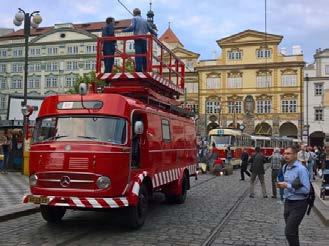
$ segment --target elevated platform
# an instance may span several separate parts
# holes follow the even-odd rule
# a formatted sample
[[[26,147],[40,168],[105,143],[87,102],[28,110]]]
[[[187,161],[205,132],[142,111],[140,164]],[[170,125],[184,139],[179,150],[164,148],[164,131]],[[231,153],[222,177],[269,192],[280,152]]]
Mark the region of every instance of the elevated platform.
[[[171,99],[177,99],[184,94],[184,85],[185,67],[184,63],[156,38],[151,35],[137,35],[132,36],[124,36],[100,38],[97,39],[97,50],[96,73],[97,79],[104,80],[112,87],[140,86],[152,89],[155,92]],[[147,52],[144,54],[135,54],[133,47],[134,40],[141,39],[146,40],[147,44]],[[103,55],[103,47],[104,43],[109,41],[116,41],[116,51],[114,55]],[[135,65],[137,57],[145,59],[147,65],[145,71],[136,71],[136,67]],[[104,73],[104,59],[114,59],[114,65],[111,73]]]

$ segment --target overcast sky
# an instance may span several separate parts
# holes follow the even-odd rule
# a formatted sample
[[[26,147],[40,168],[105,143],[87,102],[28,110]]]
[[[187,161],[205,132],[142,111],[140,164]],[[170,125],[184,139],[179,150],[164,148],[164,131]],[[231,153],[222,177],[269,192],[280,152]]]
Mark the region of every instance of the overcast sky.
[[[202,59],[213,59],[215,53],[219,56],[220,50],[215,41],[247,29],[253,29],[259,31],[265,31],[264,0],[153,0],[153,10],[155,14],[155,22],[161,35],[168,26],[169,20],[173,30],[187,49],[200,54]],[[320,48],[329,48],[329,0],[267,0],[267,32],[285,36],[279,47],[286,47],[290,55],[292,45],[301,45],[307,63],[312,63],[315,49]],[[59,23],[67,22],[78,23],[102,21],[108,16],[112,16],[117,19],[124,19],[131,18],[130,14],[115,0],[17,0],[13,1],[2,0],[0,7],[0,27],[14,28],[12,20],[19,6],[28,12],[40,10],[43,21],[40,26],[49,26]],[[149,0],[121,0],[131,10],[135,7],[140,7],[144,18],[149,7]]]

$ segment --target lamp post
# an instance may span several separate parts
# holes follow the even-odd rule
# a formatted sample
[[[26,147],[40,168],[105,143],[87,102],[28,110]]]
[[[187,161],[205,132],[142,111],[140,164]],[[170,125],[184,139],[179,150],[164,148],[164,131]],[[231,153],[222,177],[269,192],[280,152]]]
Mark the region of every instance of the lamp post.
[[[308,114],[308,92],[309,78],[307,73],[305,78],[306,86],[306,126],[307,142],[308,147],[310,143],[309,134],[309,129]]]
[[[220,101],[218,105],[217,104],[218,116],[218,126],[220,129],[220,122],[221,108]]]
[[[23,101],[21,105],[22,106],[24,133],[23,150],[24,162],[23,173],[28,176],[27,165],[25,159],[27,150],[25,141],[28,134],[29,129],[28,124],[28,119],[30,114],[27,109],[28,108],[27,101],[27,89],[28,67],[28,56],[29,48],[28,50],[30,31],[31,27],[36,28],[42,22],[42,18],[39,14],[39,11],[35,11],[30,14],[26,12],[22,9],[18,8],[19,11],[16,13],[13,22],[16,26],[20,26],[24,21],[24,37],[25,41],[24,44],[25,48],[24,69],[24,89],[23,93],[24,97]]]
[[[13,22],[16,26],[20,26],[24,20],[24,28],[25,48],[24,69],[24,98],[23,105],[21,106],[27,105],[27,87],[28,67],[28,50],[30,31],[32,25],[33,28],[37,28],[38,26],[42,21],[42,19],[40,15],[39,16],[39,11],[35,11],[31,13],[32,14],[25,12],[22,8],[18,8],[19,11],[15,14],[15,17]],[[25,121],[24,119],[24,123],[25,125]]]

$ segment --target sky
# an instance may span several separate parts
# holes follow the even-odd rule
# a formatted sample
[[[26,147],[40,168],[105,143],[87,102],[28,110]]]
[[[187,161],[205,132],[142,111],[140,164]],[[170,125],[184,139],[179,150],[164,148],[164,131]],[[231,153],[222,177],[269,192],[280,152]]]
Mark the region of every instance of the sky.
[[[217,44],[216,40],[238,33],[247,29],[253,29],[259,31],[265,31],[265,0],[152,0],[152,8],[155,14],[154,20],[160,36],[167,28],[170,21],[171,28],[187,49],[200,54],[200,59],[213,59],[219,55],[221,51]],[[304,55],[304,60],[308,63],[312,63],[316,48],[329,48],[329,0],[267,0],[267,33],[280,35],[284,37],[279,47],[286,48],[291,55],[293,45],[301,45]],[[115,0],[18,0],[12,1],[2,0],[0,7],[0,27],[17,29],[13,23],[13,18],[19,7],[28,12],[39,10],[43,20],[40,26],[51,26],[55,24],[67,22],[75,23],[95,22],[102,21],[109,16],[113,16],[116,20],[132,18],[130,14]],[[146,17],[146,13],[149,8],[149,0],[120,0],[131,10],[136,7],[142,9],[142,16]]]

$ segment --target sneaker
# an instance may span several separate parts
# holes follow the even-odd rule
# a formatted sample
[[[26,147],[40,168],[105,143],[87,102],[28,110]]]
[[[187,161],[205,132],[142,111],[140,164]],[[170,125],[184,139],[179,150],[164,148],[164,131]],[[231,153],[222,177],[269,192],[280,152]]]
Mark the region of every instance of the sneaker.
[[[271,197],[274,199],[278,198],[277,197],[273,195]]]
[[[249,195],[250,198],[254,198],[254,195]]]
[[[268,196],[266,195],[264,196],[262,197],[264,198],[268,198]]]

